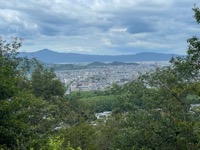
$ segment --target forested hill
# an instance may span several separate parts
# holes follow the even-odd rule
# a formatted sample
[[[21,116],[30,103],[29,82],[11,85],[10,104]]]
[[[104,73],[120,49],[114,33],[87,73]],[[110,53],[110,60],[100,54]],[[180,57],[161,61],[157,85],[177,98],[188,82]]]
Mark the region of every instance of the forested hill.
[[[95,61],[102,62],[109,62],[118,61],[123,62],[142,61],[168,61],[173,57],[179,56],[176,54],[165,54],[161,53],[145,52],[140,53],[133,55],[88,55],[84,54],[68,53],[61,53],[53,51],[47,49],[43,49],[36,52],[24,52],[20,53],[20,56],[27,56],[28,58],[32,58],[34,57],[38,59],[43,62],[48,63],[63,63],[82,62],[97,62]]]

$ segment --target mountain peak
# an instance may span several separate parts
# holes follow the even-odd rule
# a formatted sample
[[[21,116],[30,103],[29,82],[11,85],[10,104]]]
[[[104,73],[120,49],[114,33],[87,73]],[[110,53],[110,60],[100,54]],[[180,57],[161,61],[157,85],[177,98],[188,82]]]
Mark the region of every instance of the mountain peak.
[[[38,52],[47,53],[51,52],[56,53],[55,51],[47,49],[43,49],[36,51]]]

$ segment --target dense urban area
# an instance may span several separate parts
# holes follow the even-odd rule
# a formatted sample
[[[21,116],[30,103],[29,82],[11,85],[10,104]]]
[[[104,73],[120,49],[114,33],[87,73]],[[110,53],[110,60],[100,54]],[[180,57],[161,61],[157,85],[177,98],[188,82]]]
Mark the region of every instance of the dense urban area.
[[[84,69],[68,70],[63,69],[61,70],[57,70],[56,73],[57,75],[67,88],[67,94],[71,91],[87,91],[104,90],[110,87],[115,83],[119,85],[122,85],[137,79],[138,76],[147,72],[151,72],[154,71],[159,68],[169,65],[169,62],[165,61],[156,62],[152,61],[150,62],[146,61],[148,62],[135,62],[135,64],[129,64],[129,63],[121,65],[109,65],[93,66],[89,68]]]

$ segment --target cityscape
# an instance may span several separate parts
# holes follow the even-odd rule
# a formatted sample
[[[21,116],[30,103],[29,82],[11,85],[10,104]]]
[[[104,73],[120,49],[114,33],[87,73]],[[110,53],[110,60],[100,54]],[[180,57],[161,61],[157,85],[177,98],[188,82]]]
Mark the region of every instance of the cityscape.
[[[113,83],[120,85],[122,85],[129,82],[133,80],[136,80],[140,74],[145,74],[143,73],[148,72],[155,71],[156,68],[161,68],[161,67],[169,65],[169,62],[165,61],[163,61],[157,62],[154,61],[150,62],[137,62],[137,64],[133,64],[129,65],[126,64],[122,65],[111,65],[95,66],[88,68],[84,69],[70,70],[57,70],[56,73],[58,77],[64,83],[67,88],[66,94],[67,93],[68,94],[72,91],[89,91],[104,90],[109,87],[111,87]]]

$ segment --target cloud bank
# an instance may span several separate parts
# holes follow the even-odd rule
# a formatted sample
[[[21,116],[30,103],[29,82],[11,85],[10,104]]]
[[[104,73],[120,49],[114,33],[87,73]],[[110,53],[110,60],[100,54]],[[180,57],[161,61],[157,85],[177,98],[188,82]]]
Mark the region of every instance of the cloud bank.
[[[46,48],[63,52],[68,52],[94,54],[107,54],[111,55],[124,54],[132,54],[145,51],[184,54],[187,47],[186,40],[192,36],[199,35],[199,27],[193,17],[193,13],[192,9],[194,5],[200,3],[196,0],[161,0],[163,1],[153,0],[148,1],[144,0],[89,0],[33,0],[25,1],[17,0],[11,0],[7,1],[0,1],[0,35],[7,38],[11,36],[16,36],[24,38],[23,50],[28,51],[34,51]]]

